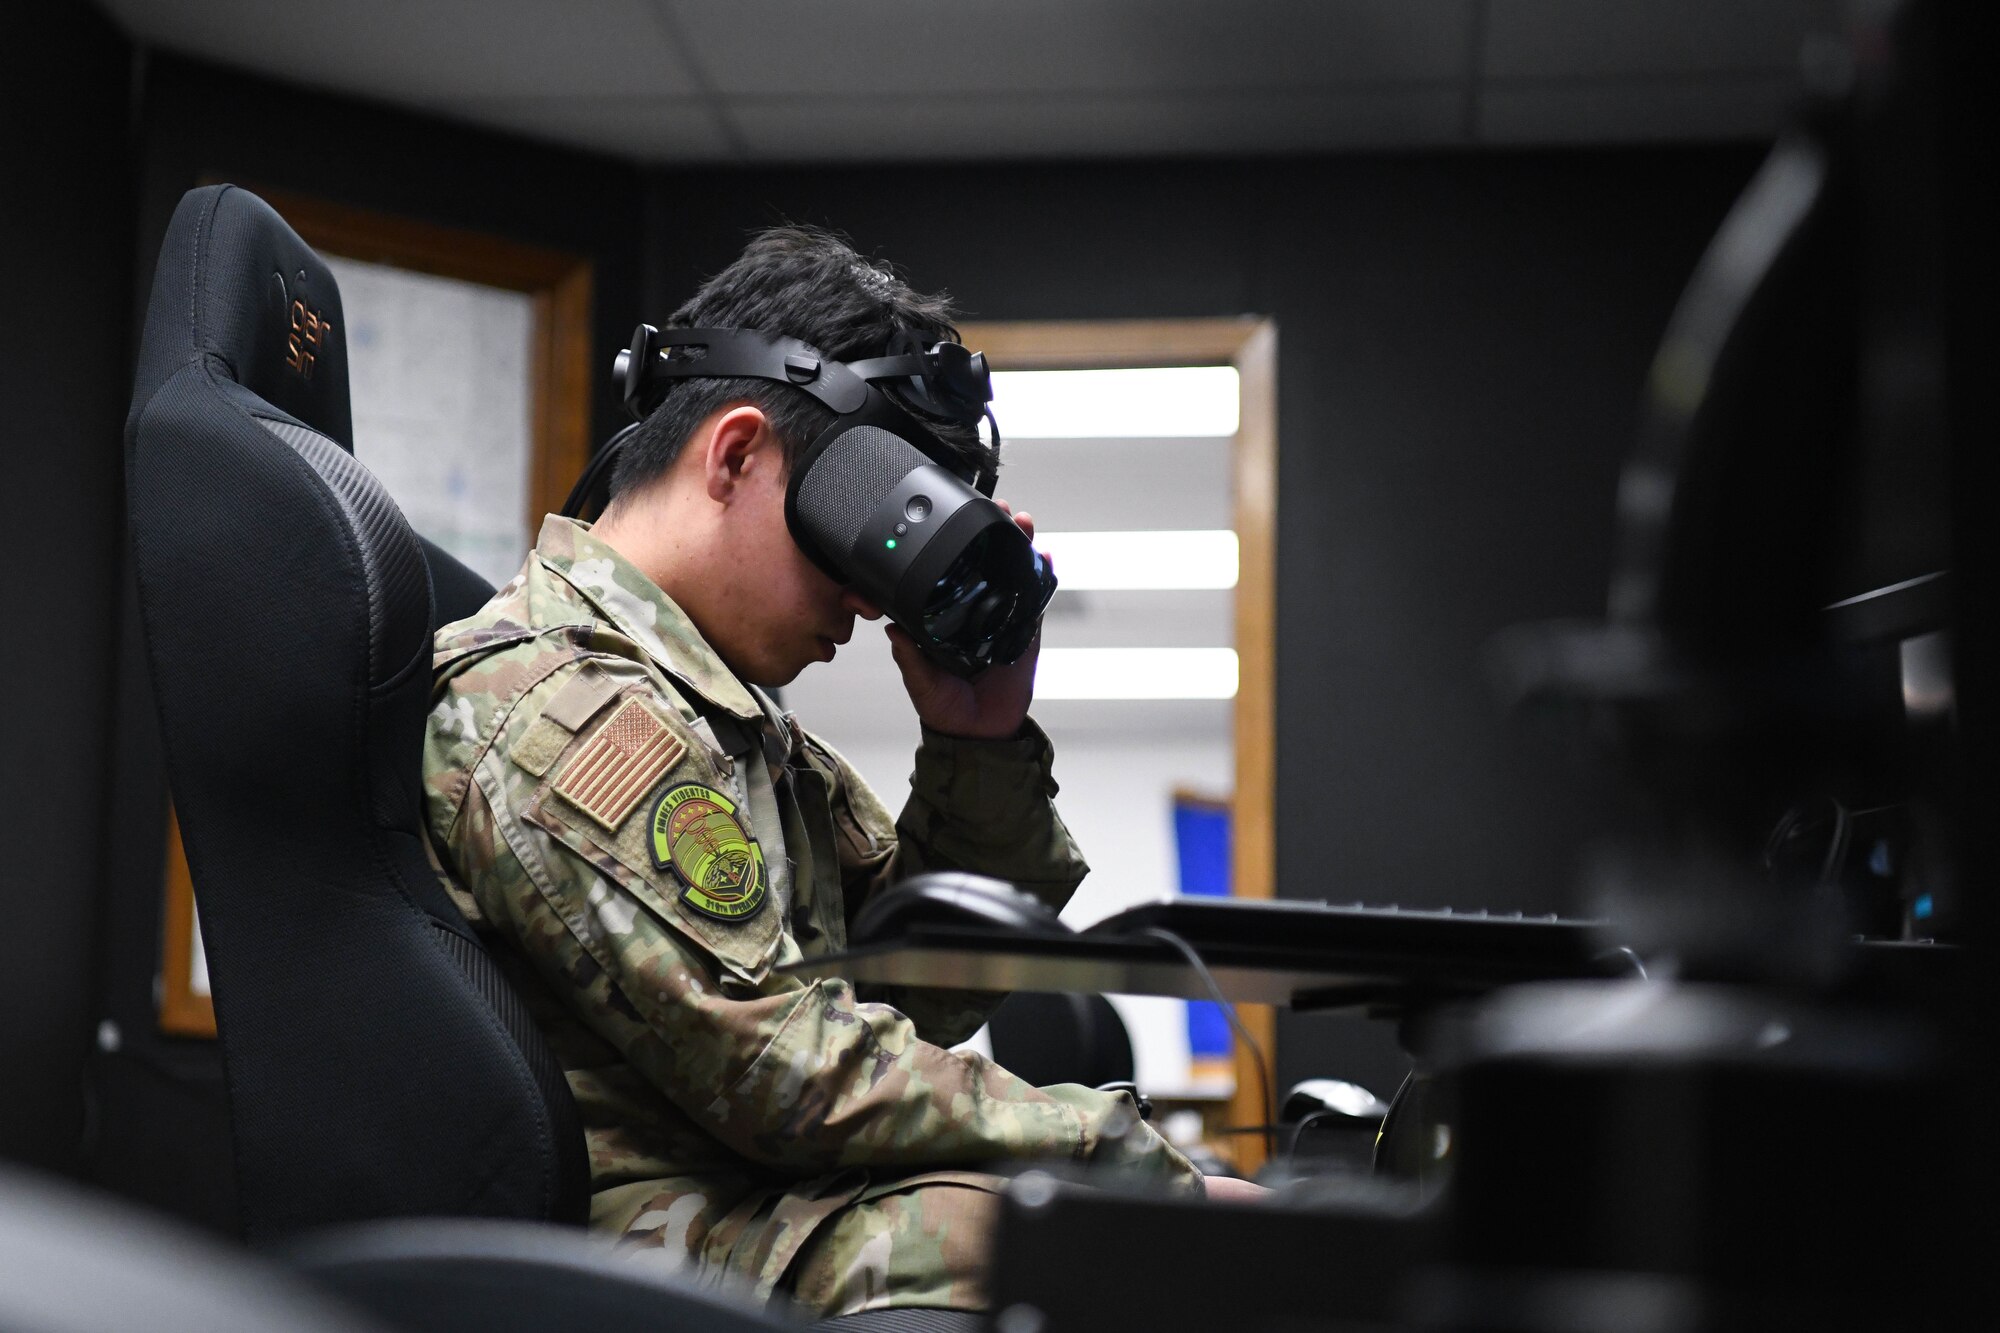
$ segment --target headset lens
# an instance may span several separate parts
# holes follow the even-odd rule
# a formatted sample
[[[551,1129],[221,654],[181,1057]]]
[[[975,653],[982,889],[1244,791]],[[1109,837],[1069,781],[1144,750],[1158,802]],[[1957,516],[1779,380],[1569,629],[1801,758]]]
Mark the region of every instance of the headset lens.
[[[1016,661],[1031,643],[1042,613],[1056,585],[1046,558],[1033,550],[1012,526],[996,524],[982,532],[960,552],[933,585],[922,612],[922,626],[932,642],[974,669]]]

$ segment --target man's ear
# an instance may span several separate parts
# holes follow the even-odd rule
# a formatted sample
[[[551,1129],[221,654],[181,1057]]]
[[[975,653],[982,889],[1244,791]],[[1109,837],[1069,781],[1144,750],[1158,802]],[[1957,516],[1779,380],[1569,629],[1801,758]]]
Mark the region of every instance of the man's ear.
[[[738,404],[720,410],[705,421],[694,437],[701,445],[699,457],[704,487],[710,499],[727,504],[758,469],[778,464],[777,438],[765,414],[753,404]]]

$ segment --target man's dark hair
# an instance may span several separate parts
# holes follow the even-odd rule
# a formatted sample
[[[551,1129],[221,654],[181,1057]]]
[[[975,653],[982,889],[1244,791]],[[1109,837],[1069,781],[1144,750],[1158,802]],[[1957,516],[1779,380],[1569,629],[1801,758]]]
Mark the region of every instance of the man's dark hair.
[[[709,280],[667,320],[670,328],[738,328],[796,337],[841,362],[888,354],[891,338],[901,330],[914,334],[923,348],[958,337],[948,294],[919,294],[886,265],[859,256],[843,238],[816,228],[784,225],[755,235],[739,258]],[[793,386],[753,377],[678,380],[623,449],[609,487],[613,503],[628,490],[665,474],[699,424],[712,413],[732,403],[749,402],[765,412],[783,446],[788,467],[835,418],[821,403]],[[925,424],[970,466],[984,462],[991,452],[972,427],[925,420]]]

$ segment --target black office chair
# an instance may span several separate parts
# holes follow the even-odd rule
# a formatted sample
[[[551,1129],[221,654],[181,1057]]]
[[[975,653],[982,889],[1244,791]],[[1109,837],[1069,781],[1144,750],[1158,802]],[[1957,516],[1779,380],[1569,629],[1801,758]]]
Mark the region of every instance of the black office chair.
[[[0,1162],[0,1328],[9,1333],[96,1333],[111,1329],[140,1329],[159,1333],[396,1333],[307,1283],[191,1227],[67,1180],[34,1174]]]
[[[1034,1086],[1077,1082],[1090,1087],[1131,1083],[1135,1076],[1135,1059],[1130,1037],[1116,1008],[1101,994],[1025,992],[1012,994],[989,1015],[988,1036],[995,1061]]]
[[[434,579],[463,615],[484,598],[484,581],[418,540],[376,480],[353,458],[341,297],[327,267],[265,203],[245,190],[220,185],[190,192],[174,213],[156,270],[126,433],[129,518],[145,638],[176,807],[202,917],[226,1071],[244,1230],[257,1240],[333,1222],[428,1214],[582,1222],[590,1188],[581,1130],[562,1074],[522,1006],[441,887],[424,851],[418,766],[429,694]]]
[[[779,1310],[762,1309],[746,1283],[694,1288],[645,1253],[620,1253],[600,1238],[578,1231],[491,1221],[426,1219],[330,1229],[289,1247],[283,1257],[289,1269],[348,1306],[406,1333],[557,1333],[562,1330],[698,1330],[702,1333],[780,1333],[793,1326]]]

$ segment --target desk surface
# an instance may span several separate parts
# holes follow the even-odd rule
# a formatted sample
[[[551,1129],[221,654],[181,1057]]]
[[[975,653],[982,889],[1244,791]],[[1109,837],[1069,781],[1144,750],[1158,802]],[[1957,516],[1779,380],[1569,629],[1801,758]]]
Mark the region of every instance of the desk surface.
[[[1508,983],[1605,975],[1593,923],[1575,920],[1341,906],[1309,902],[1184,898],[1129,909],[1080,934],[1033,935],[971,926],[914,926],[898,939],[803,961],[780,970],[800,977],[838,976],[857,982],[980,989],[1103,992],[1209,998],[1201,977],[1168,941],[1142,933],[1153,928],[1171,931],[1197,951],[1227,999],[1304,1009],[1391,1005],[1477,993]]]

